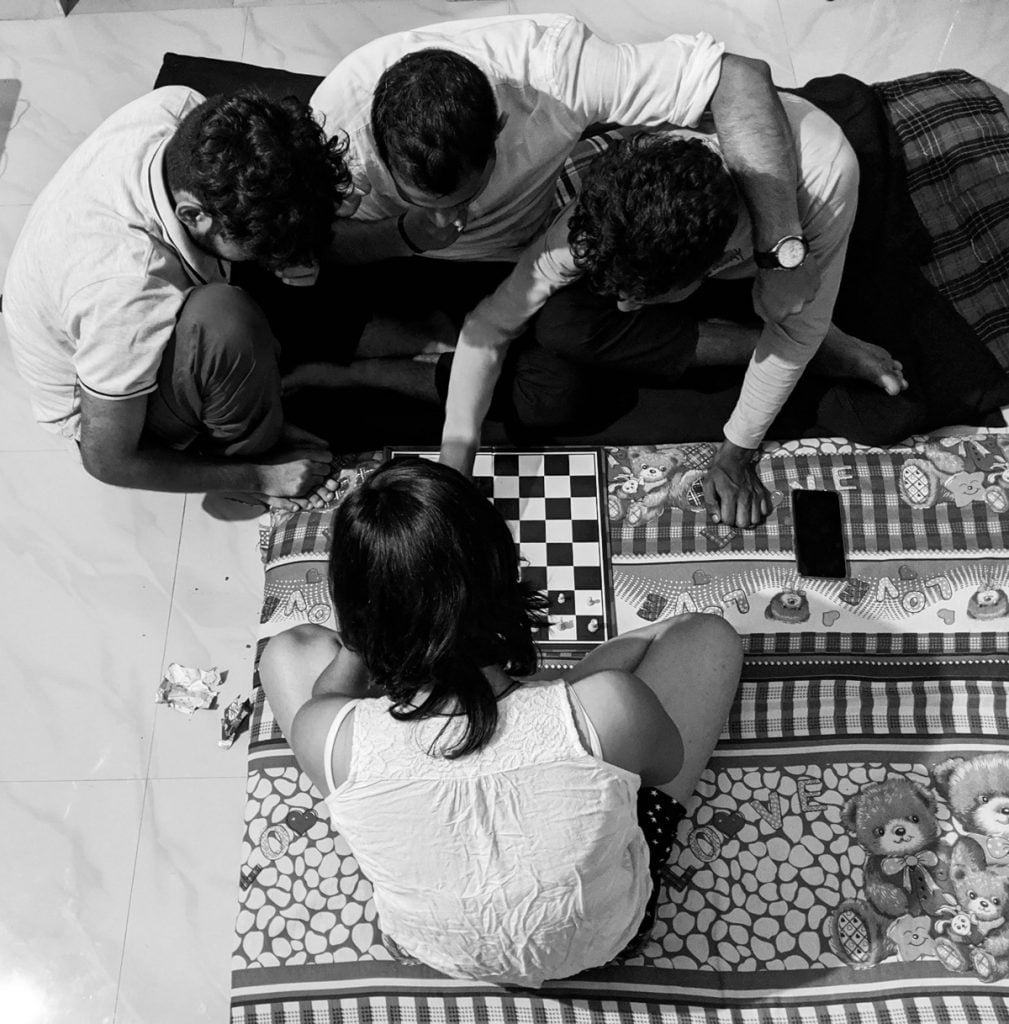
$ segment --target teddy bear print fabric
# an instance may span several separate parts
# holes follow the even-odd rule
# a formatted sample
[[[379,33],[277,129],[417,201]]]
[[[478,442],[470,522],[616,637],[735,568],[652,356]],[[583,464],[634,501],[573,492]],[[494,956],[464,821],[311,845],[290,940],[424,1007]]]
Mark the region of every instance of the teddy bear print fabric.
[[[843,804],[840,821],[865,853],[861,897],[840,903],[827,926],[834,952],[846,962],[866,968],[891,957],[906,958],[934,957],[950,972],[971,973],[987,983],[1009,976],[1009,754],[991,753],[968,758],[955,757],[931,766],[932,789],[898,776],[866,786]],[[946,822],[938,815],[940,799],[945,804]]]
[[[972,436],[910,439],[906,445],[878,450],[825,438],[766,446],[756,465],[775,507],[765,522],[753,530],[738,530],[713,521],[704,504],[703,479],[715,446],[708,443],[637,445],[607,449],[607,511],[619,632],[674,614],[705,612],[725,617],[743,637],[748,653],[814,654],[829,651],[872,654],[952,655],[973,653],[984,647],[1009,649],[1009,432],[994,432]],[[796,560],[791,494],[797,490],[830,490],[840,497],[846,573],[844,579],[801,575]]]

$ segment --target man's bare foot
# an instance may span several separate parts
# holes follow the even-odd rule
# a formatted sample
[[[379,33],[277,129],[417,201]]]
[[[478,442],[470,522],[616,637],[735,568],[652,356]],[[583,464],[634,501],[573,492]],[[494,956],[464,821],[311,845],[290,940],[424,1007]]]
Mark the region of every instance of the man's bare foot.
[[[813,372],[826,376],[861,380],[874,384],[892,396],[897,396],[909,386],[902,372],[902,364],[881,347],[864,341],[842,331],[832,323],[816,355],[809,365]]]

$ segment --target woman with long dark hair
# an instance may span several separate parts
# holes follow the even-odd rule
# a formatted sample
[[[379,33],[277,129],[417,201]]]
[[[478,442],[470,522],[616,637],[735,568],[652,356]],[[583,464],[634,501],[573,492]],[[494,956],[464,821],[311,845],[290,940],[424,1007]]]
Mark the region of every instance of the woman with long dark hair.
[[[379,469],[336,508],[329,580],[340,631],[302,625],[273,638],[263,655],[259,671],[275,717],[304,770],[323,794],[333,821],[372,884],[379,920],[390,945],[451,976],[532,987],[608,963],[648,930],[657,897],[655,851],[639,824],[641,786],[662,788],[645,816],[653,822],[662,807],[673,829],[719,735],[739,679],[741,652],[737,635],[720,617],[683,616],[646,626],[602,645],[561,678],[529,680],[537,665],[533,637],[546,601],[520,579],[516,548],[505,521],[471,483],[453,469],[426,460],[396,460]]]

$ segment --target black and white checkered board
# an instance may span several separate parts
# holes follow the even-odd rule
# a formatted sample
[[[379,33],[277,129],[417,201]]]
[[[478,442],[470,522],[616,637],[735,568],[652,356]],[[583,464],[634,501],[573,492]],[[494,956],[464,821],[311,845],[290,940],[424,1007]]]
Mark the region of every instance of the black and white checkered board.
[[[523,579],[528,580],[549,598],[548,624],[536,638],[545,659],[576,660],[594,646],[615,635],[605,513],[605,471],[600,448],[509,451],[480,450],[474,464],[474,482],[494,503],[508,524],[519,548]],[[392,447],[388,453],[391,457],[412,454],[436,459],[438,451]]]

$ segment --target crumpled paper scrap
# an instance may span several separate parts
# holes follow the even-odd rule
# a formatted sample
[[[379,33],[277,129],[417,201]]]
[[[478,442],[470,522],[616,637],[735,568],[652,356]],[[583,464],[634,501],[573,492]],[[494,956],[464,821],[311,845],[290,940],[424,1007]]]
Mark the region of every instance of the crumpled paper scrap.
[[[234,699],[223,712],[221,723],[221,738],[218,743],[221,748],[228,749],[233,745],[245,722],[251,714],[253,706],[252,699],[239,696]]]
[[[188,715],[193,715],[197,709],[213,709],[217,698],[216,688],[222,684],[222,678],[216,667],[207,670],[183,666],[176,663],[168,664],[164,678],[159,685],[155,702],[166,704],[173,709]]]

